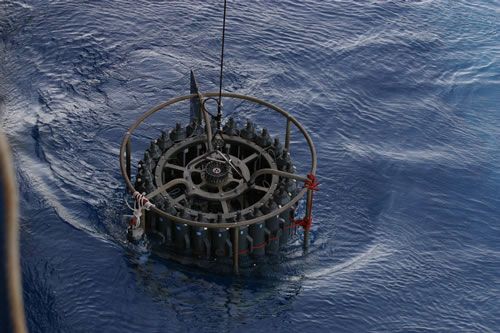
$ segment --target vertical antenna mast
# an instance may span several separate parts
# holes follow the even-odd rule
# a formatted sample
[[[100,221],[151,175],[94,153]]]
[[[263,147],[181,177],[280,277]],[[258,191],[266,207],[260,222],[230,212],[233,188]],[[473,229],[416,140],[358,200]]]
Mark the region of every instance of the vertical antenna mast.
[[[227,0],[224,0],[224,8],[223,21],[222,38],[221,49],[220,70],[219,89],[218,110],[216,119],[217,121],[217,128],[220,132],[221,128],[222,108],[222,101],[221,103],[222,95],[222,90],[223,72],[224,50],[225,38],[226,16]]]

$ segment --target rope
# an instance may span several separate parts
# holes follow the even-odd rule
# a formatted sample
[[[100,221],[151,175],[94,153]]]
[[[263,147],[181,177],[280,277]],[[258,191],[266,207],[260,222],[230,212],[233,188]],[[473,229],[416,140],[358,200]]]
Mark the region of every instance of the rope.
[[[304,216],[304,218],[293,221],[296,226],[300,226],[304,228],[304,230],[308,231],[311,229],[312,225],[312,216],[313,202],[313,198],[311,195],[311,199],[307,204],[307,209],[308,215]],[[317,180],[316,176],[311,173],[307,175],[307,179],[305,183],[304,187],[308,189],[309,191],[314,192],[319,190],[319,183]]]
[[[202,103],[205,112],[207,112],[210,116],[212,118],[217,118],[217,116],[215,116],[210,112],[208,110],[206,106],[206,103],[211,100],[216,101],[214,102],[220,103],[218,102],[220,101],[213,97],[208,97],[210,98],[205,98]],[[220,97],[219,98],[220,100]]]
[[[310,173],[310,174],[307,175],[307,179],[305,183],[305,187],[310,190],[314,191],[318,191],[319,189],[319,183],[317,180],[316,176]]]
[[[306,216],[302,219],[296,220],[294,222],[295,226],[300,226],[304,228],[304,230],[305,230],[309,231],[312,226],[312,216]]]
[[[16,182],[11,153],[6,137],[0,129],[0,179],[3,202],[0,203],[2,210],[0,210],[0,225],[2,237],[3,255],[0,259],[3,266],[0,271],[6,275],[1,279],[6,289],[6,294],[0,296],[0,302],[6,303],[7,308],[4,310],[2,305],[4,313],[0,314],[0,321],[9,318],[6,322],[11,328],[13,332],[20,333],[28,332],[26,324],[23,299],[22,278],[20,266],[19,239],[19,219],[18,196],[18,186]],[[2,322],[0,326],[5,327]]]
[[[223,23],[221,53],[220,69],[219,88],[218,110],[217,117],[217,127],[219,131],[221,128],[222,108],[221,98],[222,100],[222,92],[223,70],[224,54],[225,36],[226,18],[227,0],[224,0],[224,6]]]
[[[130,227],[134,229],[139,227],[140,223],[140,219],[142,215],[142,210],[144,209],[149,211],[151,207],[155,207],[155,205],[148,200],[145,195],[140,193],[136,190],[133,194],[134,202],[133,212],[133,216],[129,223]],[[133,208],[131,207],[129,206],[129,208]]]
[[[127,207],[132,211],[135,209],[129,204],[127,199],[125,195],[124,194],[123,199]]]

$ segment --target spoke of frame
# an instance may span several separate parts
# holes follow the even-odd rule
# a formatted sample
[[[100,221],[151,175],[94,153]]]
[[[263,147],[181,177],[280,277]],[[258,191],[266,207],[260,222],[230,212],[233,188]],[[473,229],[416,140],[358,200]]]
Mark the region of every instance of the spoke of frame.
[[[244,180],[242,179],[238,179],[234,178],[232,174],[230,174],[227,180],[227,182],[228,184],[234,182],[240,183]]]
[[[185,199],[186,199],[186,196],[187,195],[183,194],[178,197],[174,199],[173,200],[174,204],[176,204]]]
[[[169,163],[165,163],[167,164],[164,164],[164,168],[168,168],[177,170],[181,171],[185,171],[185,167],[184,167],[177,165]]]
[[[157,195],[163,192],[168,190],[169,188],[179,184],[183,184],[185,186],[189,186],[189,182],[188,184],[184,179],[175,179],[161,186],[154,191],[146,195],[146,198],[150,200]]]
[[[247,163],[258,157],[258,154],[256,153],[254,153],[252,154],[244,159],[241,161],[246,164]]]
[[[202,179],[201,183],[197,185],[198,187],[202,188],[202,187],[207,185],[207,183],[205,179]]]
[[[222,207],[223,213],[225,214],[229,213],[229,206],[226,200],[220,200],[220,203]]]
[[[251,188],[257,190],[265,192],[267,192],[271,189],[270,188],[257,185],[252,185]]]

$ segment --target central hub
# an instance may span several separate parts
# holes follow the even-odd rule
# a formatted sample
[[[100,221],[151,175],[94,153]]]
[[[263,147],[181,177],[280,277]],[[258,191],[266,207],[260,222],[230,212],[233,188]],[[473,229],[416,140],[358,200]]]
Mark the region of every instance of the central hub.
[[[224,183],[227,179],[229,171],[229,165],[224,161],[210,161],[206,164],[205,171],[205,178],[208,183],[214,185],[219,185]]]

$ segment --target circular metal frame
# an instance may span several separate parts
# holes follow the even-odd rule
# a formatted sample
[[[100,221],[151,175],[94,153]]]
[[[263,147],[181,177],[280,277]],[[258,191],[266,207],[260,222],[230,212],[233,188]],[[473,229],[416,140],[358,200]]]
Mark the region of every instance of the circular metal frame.
[[[170,100],[159,105],[149,110],[136,120],[126,133],[122,141],[120,149],[120,167],[123,178],[124,177],[127,187],[132,193],[136,191],[127,173],[126,152],[134,131],[148,118],[157,112],[179,102],[196,98],[210,98],[219,96],[218,92],[203,93],[203,97],[199,94],[193,94],[181,96]],[[261,222],[280,214],[293,206],[307,193],[308,189],[304,187],[300,192],[285,205],[278,209],[265,215],[260,216],[252,219],[235,222],[213,223],[201,222],[182,218],[168,213],[153,206],[149,209],[156,213],[175,222],[197,227],[216,228],[233,228],[246,226]],[[266,107],[282,115],[287,121],[287,131],[291,123],[295,125],[305,138],[309,148],[311,156],[311,163],[310,174],[315,174],[317,166],[317,157],[314,145],[310,136],[304,128],[292,115],[280,108],[267,102],[254,97],[233,93],[222,93],[222,97],[246,100]],[[211,138],[211,128],[209,123],[207,123],[207,136]],[[202,110],[206,123],[208,118],[207,112]],[[202,105],[204,101],[200,101]]]
[[[235,156],[230,155],[231,163],[242,178],[235,178],[232,170],[229,170],[227,180],[218,187],[218,192],[207,192],[202,187],[208,184],[207,180],[201,175],[202,182],[196,185],[191,178],[193,173],[203,174],[203,169],[198,166],[210,158],[210,154],[214,155],[218,155],[217,151],[206,153],[191,160],[184,166],[180,166],[169,162],[172,156],[188,147],[195,146],[206,142],[206,135],[201,135],[176,143],[163,154],[158,161],[154,174],[155,182],[157,188],[163,188],[162,192],[154,195],[154,197],[160,195],[173,204],[174,208],[181,208],[191,215],[196,216],[199,212],[181,205],[179,201],[171,197],[167,192],[170,188],[165,184],[171,184],[172,186],[183,185],[186,187],[186,196],[192,196],[193,195],[211,201],[220,201],[223,208],[222,201],[226,202],[226,211],[227,209],[227,201],[238,197],[248,190],[252,189],[264,192],[258,201],[251,205],[238,211],[229,211],[222,213],[223,219],[236,218],[238,212],[243,216],[253,211],[255,207],[261,207],[264,203],[268,201],[276,189],[278,184],[278,175],[272,175],[271,181],[268,187],[257,186],[248,182],[255,174],[251,174],[246,163],[260,157],[264,159],[268,166],[266,168],[271,168],[278,171],[276,164],[271,156],[262,148],[256,144],[243,138],[225,135],[225,143],[244,145],[255,152],[245,159],[240,159]],[[180,182],[181,178],[171,180],[167,183],[163,180],[163,173],[165,169],[170,169],[182,171],[184,182]],[[208,219],[216,219],[219,215],[215,213],[204,213]],[[236,185],[228,189],[224,190],[222,189],[229,184]],[[154,198],[150,194],[149,199]]]

